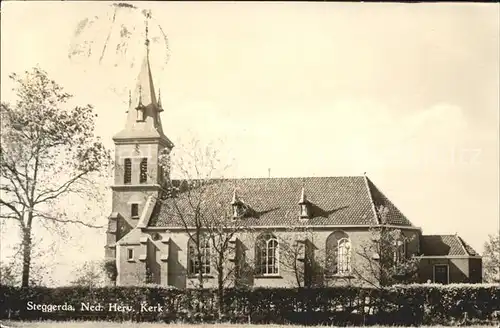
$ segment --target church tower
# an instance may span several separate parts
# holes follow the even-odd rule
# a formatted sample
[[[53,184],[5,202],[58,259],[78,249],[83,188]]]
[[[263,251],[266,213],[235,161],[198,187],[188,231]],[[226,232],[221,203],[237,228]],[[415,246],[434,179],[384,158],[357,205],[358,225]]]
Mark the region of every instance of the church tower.
[[[147,209],[151,207],[151,202],[156,200],[164,180],[165,173],[159,162],[159,156],[168,156],[174,145],[164,134],[159,113],[163,112],[159,91],[157,99],[155,91],[149,59],[149,41],[147,35],[147,22],[146,25],[146,53],[137,79],[137,83],[134,92],[129,94],[129,100],[125,126],[122,130],[113,137],[115,148],[115,167],[114,182],[112,186],[112,212],[108,219],[107,238],[105,256],[107,260],[114,260],[116,255],[115,243],[130,231],[138,226],[139,222],[144,220],[143,216],[150,214]]]

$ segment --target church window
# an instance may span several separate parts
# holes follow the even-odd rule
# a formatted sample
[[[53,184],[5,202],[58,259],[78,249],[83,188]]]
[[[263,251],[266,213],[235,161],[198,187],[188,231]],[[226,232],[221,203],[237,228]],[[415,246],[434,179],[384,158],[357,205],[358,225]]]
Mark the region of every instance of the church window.
[[[202,235],[200,238],[199,246],[195,244],[197,243],[190,238],[188,245],[188,253],[189,273],[190,275],[205,274],[210,274],[211,265],[210,262],[211,252],[210,241],[207,237]],[[199,249],[199,254],[198,251],[198,247]]]
[[[350,256],[351,258],[350,250],[351,252],[351,246],[350,242],[348,238],[343,238],[339,240],[338,245],[338,256],[337,273],[341,275],[345,275],[350,273],[351,269]]]
[[[125,160],[124,158],[124,184],[130,184],[131,182],[131,160],[130,158],[126,158]]]
[[[128,248],[127,251],[127,260],[130,261],[134,259],[134,254],[132,253],[134,253],[132,248]]]
[[[137,218],[139,216],[139,212],[138,205],[140,204],[134,203],[136,204],[131,204],[131,217],[133,218]]]
[[[258,237],[256,245],[256,264],[257,274],[264,275],[279,275],[279,245],[278,241],[274,235],[270,234],[263,234]]]
[[[394,240],[394,245],[393,260],[395,264],[401,263],[405,259],[406,251],[406,247],[404,239],[401,237]]]
[[[341,231],[336,231],[329,235],[326,241],[326,252],[325,267],[327,275],[345,275],[350,273],[351,269],[351,243],[349,237],[345,232]]]
[[[147,179],[147,158],[142,158],[141,162],[140,163],[140,183],[146,183]]]

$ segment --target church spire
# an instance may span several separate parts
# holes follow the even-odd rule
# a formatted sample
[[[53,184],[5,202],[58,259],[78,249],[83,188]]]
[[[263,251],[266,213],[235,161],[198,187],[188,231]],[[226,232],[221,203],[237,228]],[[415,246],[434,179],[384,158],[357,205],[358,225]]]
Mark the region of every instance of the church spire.
[[[162,105],[161,100],[161,96],[160,89],[158,89],[158,102],[157,100],[158,110],[159,112],[163,112],[164,111]]]
[[[127,114],[127,119],[125,128],[115,136],[115,139],[148,138],[154,137],[164,140],[169,147],[173,147],[173,145],[164,134],[160,118],[160,114],[163,110],[161,107],[161,101],[157,98],[153,81],[153,77],[150,60],[149,20],[152,17],[148,11],[145,15],[145,40],[144,38],[145,51],[144,58],[136,82],[136,86],[133,90],[129,99],[129,104]]]
[[[148,13],[146,16],[145,29],[145,48],[146,52],[141,68],[138,78],[135,99],[135,106],[141,104],[147,107],[151,105],[157,107],[157,101],[155,93],[155,89],[153,83],[152,73],[150,63],[150,46],[148,21],[150,17]],[[159,108],[154,108],[157,110]]]

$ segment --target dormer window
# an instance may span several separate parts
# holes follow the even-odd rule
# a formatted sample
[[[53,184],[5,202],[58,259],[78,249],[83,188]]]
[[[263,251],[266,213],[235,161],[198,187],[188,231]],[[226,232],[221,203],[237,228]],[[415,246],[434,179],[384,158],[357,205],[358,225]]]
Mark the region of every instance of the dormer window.
[[[243,217],[245,213],[245,209],[243,204],[241,203],[239,204],[233,204],[233,216],[234,218]]]
[[[300,204],[300,217],[306,219],[304,218],[309,218],[309,211],[308,204]]]
[[[302,188],[301,197],[299,201],[300,211],[300,218],[302,219],[306,219],[310,218],[311,215],[310,210],[310,203],[307,199],[304,188]]]
[[[233,218],[237,218],[242,217],[244,216],[246,211],[246,207],[244,203],[239,199],[237,195],[236,190],[234,190],[233,194],[233,198],[231,203],[233,210]]]

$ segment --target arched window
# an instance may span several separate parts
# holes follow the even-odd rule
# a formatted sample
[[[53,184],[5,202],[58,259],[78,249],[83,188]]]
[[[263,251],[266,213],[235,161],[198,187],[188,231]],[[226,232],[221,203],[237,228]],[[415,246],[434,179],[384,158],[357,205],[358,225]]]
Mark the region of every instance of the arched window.
[[[404,238],[400,236],[394,240],[393,244],[394,248],[393,255],[393,260],[395,264],[397,264],[403,262],[406,257],[406,244]]]
[[[211,253],[210,240],[205,236],[201,236],[199,244],[199,253],[198,252],[198,248],[195,241],[190,238],[188,244],[188,273],[191,275],[195,275],[200,273],[205,274],[210,274],[210,268],[211,270],[210,261]],[[199,254],[202,256],[197,256]]]
[[[343,238],[338,241],[338,253],[337,270],[337,274],[344,275],[350,273],[351,269],[350,256],[351,258],[351,246],[350,242],[348,238]]]
[[[326,260],[325,267],[327,275],[345,275],[351,273],[351,245],[349,237],[345,232],[341,231],[336,231],[329,235],[326,241]]]
[[[256,254],[255,261],[257,274],[264,275],[275,275],[279,274],[279,245],[278,241],[274,235],[270,234],[262,234],[257,238],[256,247]]]

